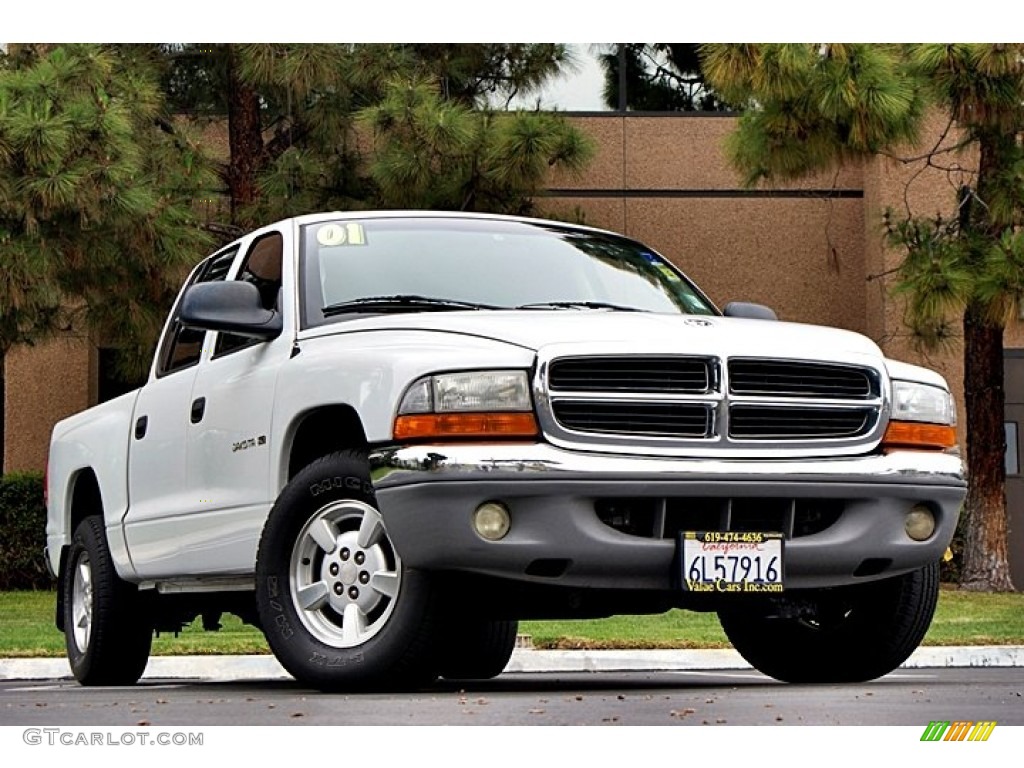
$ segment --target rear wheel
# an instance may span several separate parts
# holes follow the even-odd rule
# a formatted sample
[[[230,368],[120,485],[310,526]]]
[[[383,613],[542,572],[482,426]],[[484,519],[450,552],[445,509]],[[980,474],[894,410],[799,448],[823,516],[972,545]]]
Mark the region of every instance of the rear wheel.
[[[137,587],[119,578],[112,562],[101,516],[90,516],[81,522],[74,534],[64,575],[64,628],[68,658],[75,678],[83,685],[131,685],[140,678],[148,662],[152,638],[152,624],[139,598]]]
[[[439,652],[439,673],[447,679],[488,679],[498,676],[505,668],[514,650],[519,623],[514,620],[462,620],[454,619],[446,625],[443,644]]]
[[[428,574],[406,568],[393,545],[377,506],[365,458],[354,452],[339,452],[318,460],[298,473],[283,491],[268,518],[259,546],[257,561],[257,605],[269,645],[283,666],[299,681],[324,691],[416,686],[434,678],[434,588]]]
[[[862,585],[816,591],[807,595],[806,605],[797,617],[785,616],[769,609],[719,611],[721,625],[736,650],[756,669],[779,680],[798,683],[838,683],[867,681],[889,673],[905,661],[921,642],[933,618],[939,591],[939,565],[935,564],[904,575]]]

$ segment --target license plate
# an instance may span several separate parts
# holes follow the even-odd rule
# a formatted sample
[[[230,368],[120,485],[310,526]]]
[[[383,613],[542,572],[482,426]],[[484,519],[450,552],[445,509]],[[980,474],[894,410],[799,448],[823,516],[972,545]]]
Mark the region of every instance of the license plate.
[[[783,535],[775,532],[682,532],[679,536],[680,560],[680,584],[685,591],[715,593],[770,593],[783,591]]]

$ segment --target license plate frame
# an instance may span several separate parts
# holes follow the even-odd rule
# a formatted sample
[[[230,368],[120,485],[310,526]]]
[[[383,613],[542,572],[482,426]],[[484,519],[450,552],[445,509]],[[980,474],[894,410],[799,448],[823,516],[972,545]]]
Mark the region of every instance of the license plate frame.
[[[765,532],[682,531],[678,535],[678,581],[683,591],[697,593],[740,594],[779,593],[784,591],[785,553],[785,538],[781,532]]]

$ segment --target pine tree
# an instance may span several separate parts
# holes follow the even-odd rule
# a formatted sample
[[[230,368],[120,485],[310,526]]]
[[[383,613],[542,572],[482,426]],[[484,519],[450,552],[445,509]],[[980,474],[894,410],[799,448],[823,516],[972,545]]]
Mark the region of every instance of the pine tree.
[[[213,181],[198,145],[168,122],[155,72],[141,59],[108,46],[68,45],[64,46],[18,46],[0,65],[0,270],[0,357],[18,343],[30,343],[60,328],[73,327],[98,341],[125,349],[125,366],[137,372],[150,359],[151,347],[182,273],[204,255],[208,242],[194,213],[194,201],[207,193]]]
[[[396,90],[411,85],[420,92],[421,107],[449,117],[459,114],[458,125],[476,121],[476,152],[495,151],[498,134],[507,135],[511,129],[488,128],[495,106],[536,89],[560,72],[568,61],[565,45],[549,44],[193,44],[166,49],[165,83],[173,103],[185,111],[227,116],[230,156],[222,171],[235,232],[274,219],[317,210],[364,208],[402,204],[408,207],[460,207],[463,200],[476,207],[495,206],[504,210],[522,208],[520,179],[490,179],[483,187],[479,173],[467,180],[462,158],[452,167],[437,160],[447,152],[471,153],[470,148],[406,146],[406,163],[431,166],[443,188],[465,187],[461,197],[444,198],[427,187],[417,187],[426,194],[414,199],[407,190],[397,197],[386,176],[402,147],[398,132],[388,133],[386,162],[376,159],[359,131],[360,115],[395,99]],[[537,116],[508,121],[527,131],[551,131],[544,143],[561,145],[544,160],[570,165],[555,154],[569,151],[566,140],[583,146],[562,121]],[[503,187],[514,199],[508,202],[500,198]],[[532,182],[536,192],[543,173]],[[422,148],[430,157],[416,158]]]
[[[555,114],[523,111],[507,112],[473,108],[441,97],[437,84],[426,80],[395,80],[388,83],[381,103],[362,112],[361,119],[372,128],[377,139],[369,171],[378,189],[377,198],[382,207],[472,210],[525,215],[535,212],[534,198],[552,166],[578,172],[593,153],[590,140]]]

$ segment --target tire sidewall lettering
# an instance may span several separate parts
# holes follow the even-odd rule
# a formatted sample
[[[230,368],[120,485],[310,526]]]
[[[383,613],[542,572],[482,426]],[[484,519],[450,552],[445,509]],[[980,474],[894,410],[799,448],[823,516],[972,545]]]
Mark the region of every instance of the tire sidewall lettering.
[[[314,499],[332,490],[353,491],[364,494],[372,500],[374,493],[373,484],[364,478],[353,476],[334,476],[309,485],[309,493]]]
[[[360,651],[354,652],[346,656],[332,655],[327,655],[313,650],[309,659],[309,663],[322,667],[331,668],[341,668],[362,663],[364,659],[364,654]]]

